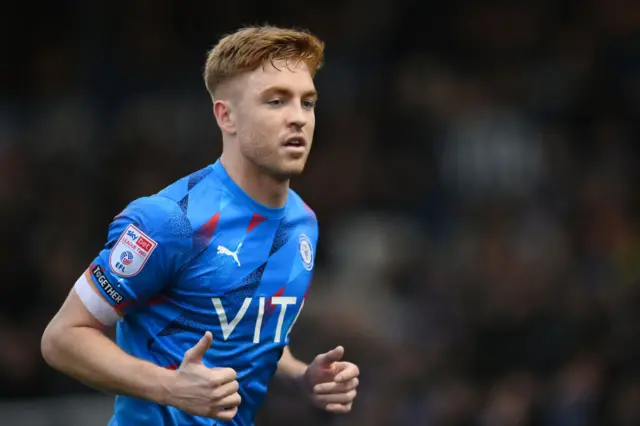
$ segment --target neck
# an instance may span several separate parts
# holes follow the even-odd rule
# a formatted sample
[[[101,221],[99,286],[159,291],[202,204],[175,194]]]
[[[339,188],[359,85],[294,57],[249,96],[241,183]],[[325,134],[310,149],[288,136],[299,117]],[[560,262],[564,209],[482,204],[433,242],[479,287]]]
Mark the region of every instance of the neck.
[[[257,166],[240,155],[234,155],[227,152],[223,152],[220,159],[221,163],[232,180],[249,196],[257,202],[271,208],[280,208],[284,206],[286,202],[289,188],[289,180],[278,180],[266,173]]]

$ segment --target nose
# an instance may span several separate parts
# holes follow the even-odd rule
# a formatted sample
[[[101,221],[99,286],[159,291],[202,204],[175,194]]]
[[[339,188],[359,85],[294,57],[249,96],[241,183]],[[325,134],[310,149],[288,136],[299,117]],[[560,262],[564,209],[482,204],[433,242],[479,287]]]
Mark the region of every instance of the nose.
[[[289,117],[289,125],[297,128],[298,129],[302,129],[306,125],[308,120],[306,115],[306,111],[303,109],[301,105],[297,105],[292,107]]]

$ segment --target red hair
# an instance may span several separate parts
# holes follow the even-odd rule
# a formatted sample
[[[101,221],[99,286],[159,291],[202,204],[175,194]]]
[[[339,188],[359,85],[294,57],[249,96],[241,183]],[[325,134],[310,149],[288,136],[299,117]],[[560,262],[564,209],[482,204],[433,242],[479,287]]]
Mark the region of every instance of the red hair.
[[[279,60],[297,62],[301,61],[305,62],[313,77],[323,63],[324,51],[324,43],[315,36],[307,31],[281,28],[269,26],[243,28],[222,38],[214,48],[209,52],[204,72],[205,85],[212,98],[221,84],[243,73],[256,70],[259,66]]]

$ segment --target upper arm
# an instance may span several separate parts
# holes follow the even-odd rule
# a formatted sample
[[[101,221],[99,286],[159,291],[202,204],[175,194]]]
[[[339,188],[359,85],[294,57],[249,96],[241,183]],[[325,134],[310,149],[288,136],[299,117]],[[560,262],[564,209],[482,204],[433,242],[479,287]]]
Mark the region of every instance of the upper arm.
[[[105,329],[105,324],[101,323],[87,308],[81,300],[76,291],[72,288],[59,310],[49,325],[56,328],[87,327],[98,329]]]
[[[110,223],[106,244],[90,265],[78,279],[71,293],[60,311],[59,315],[68,315],[79,322],[86,321],[94,325],[112,325],[129,311],[142,305],[170,283],[190,253],[191,243],[191,228],[180,207],[171,200],[158,196],[138,199],[132,203]],[[93,318],[88,320],[87,314]]]

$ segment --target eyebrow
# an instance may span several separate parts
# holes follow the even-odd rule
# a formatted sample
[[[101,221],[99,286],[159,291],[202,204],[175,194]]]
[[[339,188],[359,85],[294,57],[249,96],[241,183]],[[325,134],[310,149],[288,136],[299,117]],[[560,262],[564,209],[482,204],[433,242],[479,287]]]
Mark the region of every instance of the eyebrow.
[[[291,90],[281,86],[272,86],[262,91],[263,95],[270,94],[278,94],[291,95],[292,91]],[[316,90],[307,90],[302,95],[303,98],[312,97],[317,98],[318,94]]]

